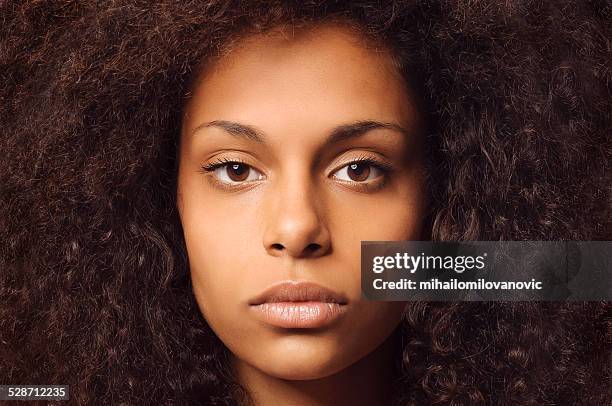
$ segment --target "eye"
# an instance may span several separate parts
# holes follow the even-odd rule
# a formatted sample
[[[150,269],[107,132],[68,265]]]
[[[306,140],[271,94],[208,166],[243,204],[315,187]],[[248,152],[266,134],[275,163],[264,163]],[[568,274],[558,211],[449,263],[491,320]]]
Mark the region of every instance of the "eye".
[[[352,182],[366,182],[375,180],[384,176],[385,170],[372,161],[368,160],[361,160],[352,162],[344,166],[335,172],[334,171],[333,177],[340,180]]]
[[[218,162],[203,167],[204,170],[212,173],[219,182],[229,184],[236,184],[249,182],[264,179],[263,174],[262,174],[249,165],[238,161],[224,161]]]

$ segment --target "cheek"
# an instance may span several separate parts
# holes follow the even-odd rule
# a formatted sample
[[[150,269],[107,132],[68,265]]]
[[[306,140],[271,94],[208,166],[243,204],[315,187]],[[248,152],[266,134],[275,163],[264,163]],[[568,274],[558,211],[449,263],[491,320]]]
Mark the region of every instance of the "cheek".
[[[249,297],[247,278],[253,275],[249,259],[254,257],[254,251],[261,248],[246,237],[252,236],[257,225],[255,214],[250,205],[233,205],[203,194],[198,194],[198,188],[192,188],[190,193],[182,197],[181,216],[194,294],[204,316],[213,329],[218,333],[234,327],[226,326],[227,321],[239,316],[234,312],[236,308],[228,305]]]
[[[342,264],[342,268],[348,271],[340,277],[344,279],[343,284],[352,286],[353,299],[359,299],[361,294],[361,258],[360,253],[362,241],[388,241],[419,240],[421,236],[422,216],[422,209],[421,196],[416,193],[410,196],[402,195],[393,195],[382,198],[364,199],[338,199],[331,206],[333,207],[329,221],[333,229],[335,261]],[[369,302],[360,310],[377,309],[383,307],[380,302]]]
[[[393,194],[367,199],[338,199],[332,204],[333,212],[329,219],[334,231],[334,241],[337,252],[344,262],[351,265],[351,269],[360,269],[360,254],[361,241],[388,241],[419,240],[421,236],[421,230],[423,222],[423,206],[421,192],[417,190],[413,193]]]
[[[243,304],[244,299],[249,297],[247,274],[251,273],[249,269],[248,258],[252,257],[248,250],[253,250],[252,245],[247,245],[245,239],[234,233],[240,225],[236,220],[211,223],[212,217],[207,222],[203,222],[207,227],[197,228],[185,232],[193,291],[198,306],[207,323],[221,340],[230,348],[234,348],[249,335],[252,326],[239,321],[244,321]]]

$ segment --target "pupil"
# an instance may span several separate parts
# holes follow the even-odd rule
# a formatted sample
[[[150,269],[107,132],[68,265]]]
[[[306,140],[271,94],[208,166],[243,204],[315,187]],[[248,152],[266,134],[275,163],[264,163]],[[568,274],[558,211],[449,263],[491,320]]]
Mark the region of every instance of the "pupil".
[[[349,177],[354,181],[363,181],[367,179],[369,175],[370,171],[370,166],[366,164],[354,163],[349,165],[348,172]]]
[[[228,176],[234,181],[242,181],[246,179],[248,175],[248,169],[246,165],[242,164],[230,164],[229,167]]]

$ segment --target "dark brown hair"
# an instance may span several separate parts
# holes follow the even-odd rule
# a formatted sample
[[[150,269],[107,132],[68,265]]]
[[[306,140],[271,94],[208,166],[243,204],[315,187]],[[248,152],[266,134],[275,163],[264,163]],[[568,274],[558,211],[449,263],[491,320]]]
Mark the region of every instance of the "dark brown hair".
[[[239,390],[227,365],[227,351],[202,318],[192,294],[182,233],[175,206],[175,158],[182,109],[189,94],[189,82],[202,62],[215,57],[235,38],[283,25],[298,26],[333,19],[346,21],[392,49],[409,82],[419,92],[429,125],[427,138],[430,205],[428,232],[433,240],[595,240],[612,238],[610,205],[612,45],[612,7],[608,1],[314,1],[111,1],[0,1],[0,291],[0,384],[69,384],[73,404],[233,404]],[[395,397],[399,404],[609,405],[611,318],[609,303],[490,303],[412,303],[400,328],[402,343]]]

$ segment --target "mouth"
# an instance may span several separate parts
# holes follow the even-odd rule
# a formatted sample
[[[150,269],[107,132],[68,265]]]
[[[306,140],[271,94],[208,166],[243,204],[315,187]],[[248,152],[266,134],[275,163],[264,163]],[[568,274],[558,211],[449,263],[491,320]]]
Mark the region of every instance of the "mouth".
[[[311,282],[287,281],[272,286],[248,302],[250,308],[258,319],[271,326],[283,328],[319,328],[329,326],[341,318],[346,312],[346,306],[348,302],[345,296],[332,290]]]

